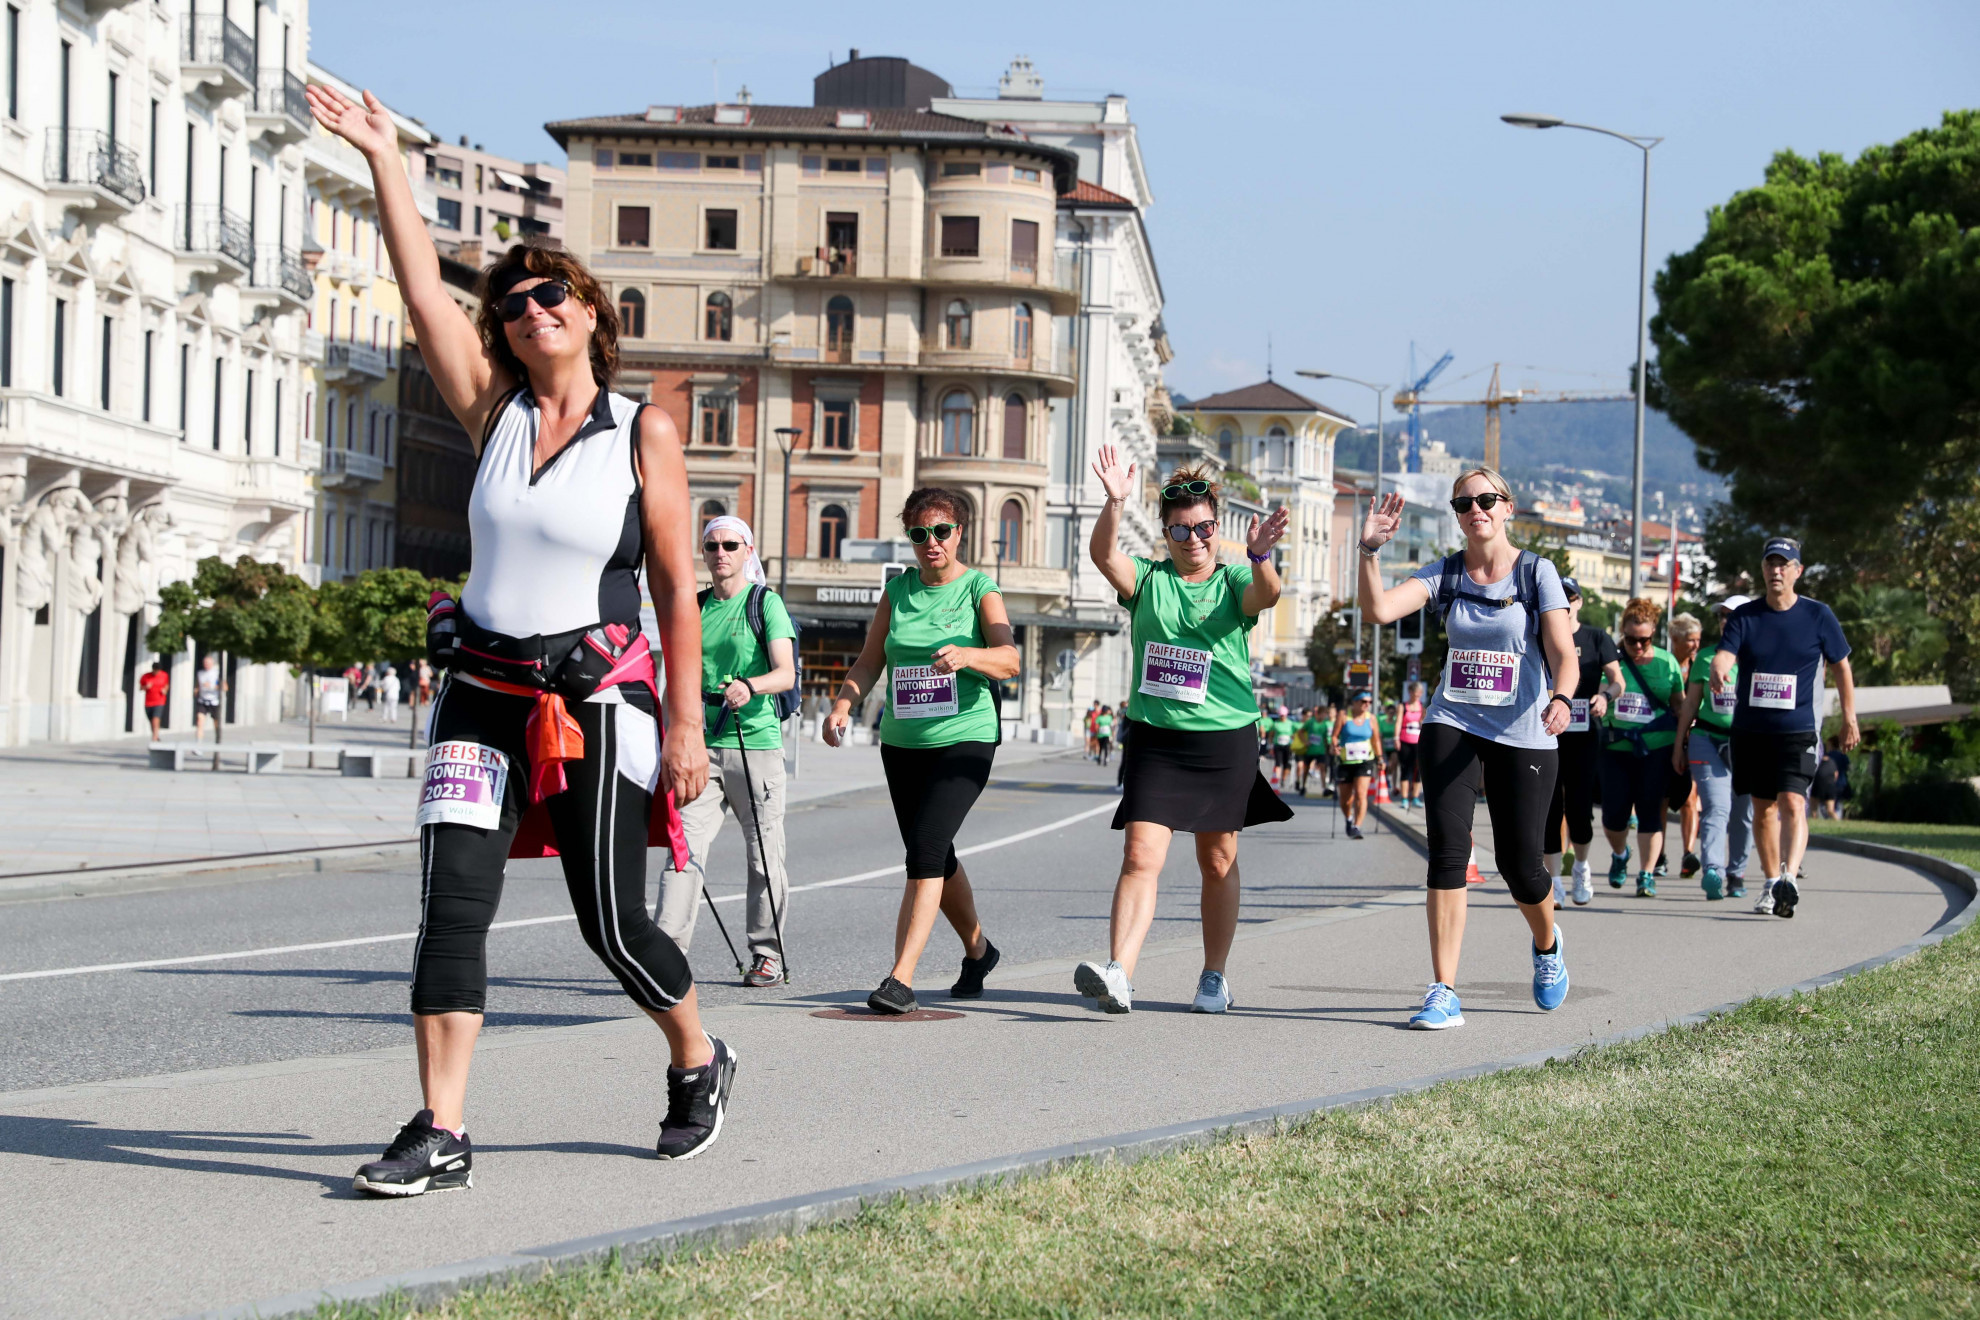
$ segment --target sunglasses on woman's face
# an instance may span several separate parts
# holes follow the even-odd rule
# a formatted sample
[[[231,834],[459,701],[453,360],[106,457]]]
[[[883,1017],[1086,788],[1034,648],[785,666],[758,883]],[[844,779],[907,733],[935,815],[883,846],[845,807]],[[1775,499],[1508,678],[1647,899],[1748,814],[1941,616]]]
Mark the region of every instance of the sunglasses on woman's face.
[[[920,526],[909,529],[910,540],[917,545],[925,544],[931,534],[937,542],[948,542],[957,525],[950,523],[941,523],[930,526]]]
[[[1468,514],[1475,503],[1482,510],[1490,512],[1499,502],[1509,500],[1508,496],[1496,493],[1485,493],[1474,496],[1470,495],[1458,496],[1450,500],[1450,506],[1459,514]]]
[[[552,280],[544,282],[529,289],[508,294],[501,301],[498,314],[504,322],[515,322],[526,314],[531,301],[547,310],[562,304],[572,293],[566,283]]]
[[[711,541],[705,542],[703,548],[706,553],[714,553],[719,550],[731,553],[737,552],[743,545],[740,541],[728,540],[730,541]]]
[[[1199,497],[1208,494],[1211,484],[1203,479],[1190,481],[1172,484],[1163,488],[1162,495],[1163,500],[1173,501],[1181,499],[1186,495]]]
[[[1217,530],[1217,523],[1213,521],[1203,521],[1192,525],[1180,523],[1168,525],[1165,530],[1170,539],[1179,544],[1186,544],[1193,535],[1208,543],[1214,538]]]
[[[1625,645],[1633,647],[1653,645],[1653,637],[1649,633],[1641,636],[1625,635],[1622,640]]]

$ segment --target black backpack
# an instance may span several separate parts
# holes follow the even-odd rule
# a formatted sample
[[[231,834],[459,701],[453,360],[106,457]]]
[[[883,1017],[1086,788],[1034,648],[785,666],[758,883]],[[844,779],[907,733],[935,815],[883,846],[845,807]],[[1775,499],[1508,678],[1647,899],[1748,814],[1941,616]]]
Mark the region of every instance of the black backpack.
[[[1497,610],[1517,603],[1526,608],[1529,642],[1537,640],[1539,632],[1538,577],[1539,555],[1529,550],[1521,550],[1514,569],[1514,589],[1506,598],[1489,598],[1464,590],[1466,583],[1463,551],[1454,552],[1443,560],[1435,604],[1439,617],[1446,620],[1456,601],[1460,599]]]
[[[804,669],[801,657],[801,628],[792,620],[793,633],[799,635],[792,638],[794,681],[792,689],[768,695],[780,723],[798,712],[801,706]],[[766,585],[751,583],[745,603],[745,616],[767,662],[769,655],[764,600],[770,593]],[[697,607],[704,607],[713,592],[710,588],[701,590],[697,596]]]

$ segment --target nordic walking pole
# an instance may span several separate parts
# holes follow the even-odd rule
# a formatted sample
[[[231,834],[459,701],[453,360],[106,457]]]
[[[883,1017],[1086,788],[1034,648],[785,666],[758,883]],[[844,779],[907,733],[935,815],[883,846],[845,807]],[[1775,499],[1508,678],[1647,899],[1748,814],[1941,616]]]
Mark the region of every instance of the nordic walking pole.
[[[726,945],[731,953],[732,961],[736,967],[740,979],[746,975],[743,965],[712,898],[706,886],[704,870],[700,883],[701,891],[708,905]],[[718,733],[721,716],[718,712],[716,731]]]
[[[781,921],[774,894],[774,879],[770,872],[769,861],[763,839],[760,820],[760,805],[754,796],[753,779],[747,761],[747,750],[744,744],[743,720],[739,711],[736,720],[738,735],[738,749],[743,765],[747,795],[750,803],[752,820],[765,877],[766,891],[773,917],[773,932],[777,944],[783,983],[790,984],[790,972],[781,932]]]

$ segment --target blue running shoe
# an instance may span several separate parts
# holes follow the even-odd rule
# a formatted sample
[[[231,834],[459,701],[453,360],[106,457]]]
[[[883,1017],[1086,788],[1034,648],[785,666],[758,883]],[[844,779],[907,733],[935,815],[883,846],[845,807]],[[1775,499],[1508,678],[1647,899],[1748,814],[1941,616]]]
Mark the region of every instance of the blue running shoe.
[[[1626,849],[1620,854],[1612,854],[1607,877],[1610,887],[1618,889],[1622,888],[1627,875],[1631,852]]]
[[[1701,880],[1701,887],[1708,901],[1720,901],[1724,896],[1724,880],[1718,868],[1708,866],[1704,868]]]
[[[1459,997],[1452,988],[1442,983],[1432,983],[1428,988],[1421,1008],[1408,1021],[1409,1028],[1419,1030],[1440,1030],[1464,1025]]]
[[[1564,962],[1564,940],[1558,926],[1554,926],[1553,952],[1544,954],[1536,949],[1533,953],[1533,994],[1536,1005],[1544,1011],[1554,1011],[1564,1002],[1569,989],[1569,975]]]

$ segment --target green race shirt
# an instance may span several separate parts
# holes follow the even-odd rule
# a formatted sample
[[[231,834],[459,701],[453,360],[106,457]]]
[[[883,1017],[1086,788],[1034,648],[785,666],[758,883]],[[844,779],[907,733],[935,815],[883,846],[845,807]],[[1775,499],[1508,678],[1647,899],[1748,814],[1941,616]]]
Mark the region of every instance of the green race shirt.
[[[1648,696],[1638,684],[1629,664],[1622,664],[1625,693],[1611,705],[1602,723],[1612,732],[1605,740],[1605,747],[1633,751],[1638,750],[1637,743],[1615,731],[1627,729],[1645,729],[1658,722],[1665,727],[1643,734],[1641,750],[1645,752],[1669,748],[1675,741],[1674,718],[1683,694],[1684,680],[1682,671],[1671,653],[1661,647],[1653,647],[1650,657],[1636,666],[1648,685]],[[1668,718],[1651,695],[1661,701],[1671,712]]]
[[[746,603],[753,586],[724,601],[711,592],[701,609],[703,692],[719,692],[734,678],[757,678],[775,667],[760,645],[747,617]],[[781,749],[781,728],[770,695],[758,695],[741,709],[744,747],[756,750]],[[783,601],[774,591],[763,589],[764,630],[768,639],[795,639],[796,633]],[[726,721],[720,734],[709,733],[710,746],[735,746],[735,724]],[[709,711],[711,731],[714,711]]]
[[[1276,746],[1289,746],[1295,726],[1290,719],[1276,719],[1270,725],[1273,744]]]
[[[884,589],[891,613],[886,645],[888,695],[880,733],[885,744],[902,747],[938,747],[969,741],[998,742],[1001,732],[989,678],[970,670],[937,676],[930,667],[933,655],[944,646],[982,647],[984,643],[979,606],[984,596],[1000,591],[989,576],[974,568],[947,584],[932,587],[923,583],[918,570],[895,577]]]
[[[1252,691],[1248,634],[1258,619],[1243,612],[1241,597],[1253,578],[1249,565],[1221,565],[1204,582],[1185,582],[1170,561],[1136,557],[1136,590],[1133,597],[1119,599],[1130,611],[1134,669],[1128,713],[1130,719],[1177,731],[1226,731],[1258,724],[1262,735],[1265,724]]]
[[[1317,748],[1323,745],[1329,737],[1331,726],[1328,722],[1322,721],[1316,718],[1308,718],[1303,726],[1307,736],[1309,748]]]
[[[1738,693],[1738,664],[1734,664],[1728,676],[1723,693],[1715,697],[1711,692],[1709,680],[1714,653],[1702,653],[1693,660],[1690,672],[1694,675],[1691,686],[1698,688],[1702,694],[1694,722],[1696,726],[1702,727],[1723,737],[1729,737]]]
[[[1113,734],[1115,718],[1112,714],[1104,713],[1097,717],[1095,724],[1098,736],[1111,739]]]

